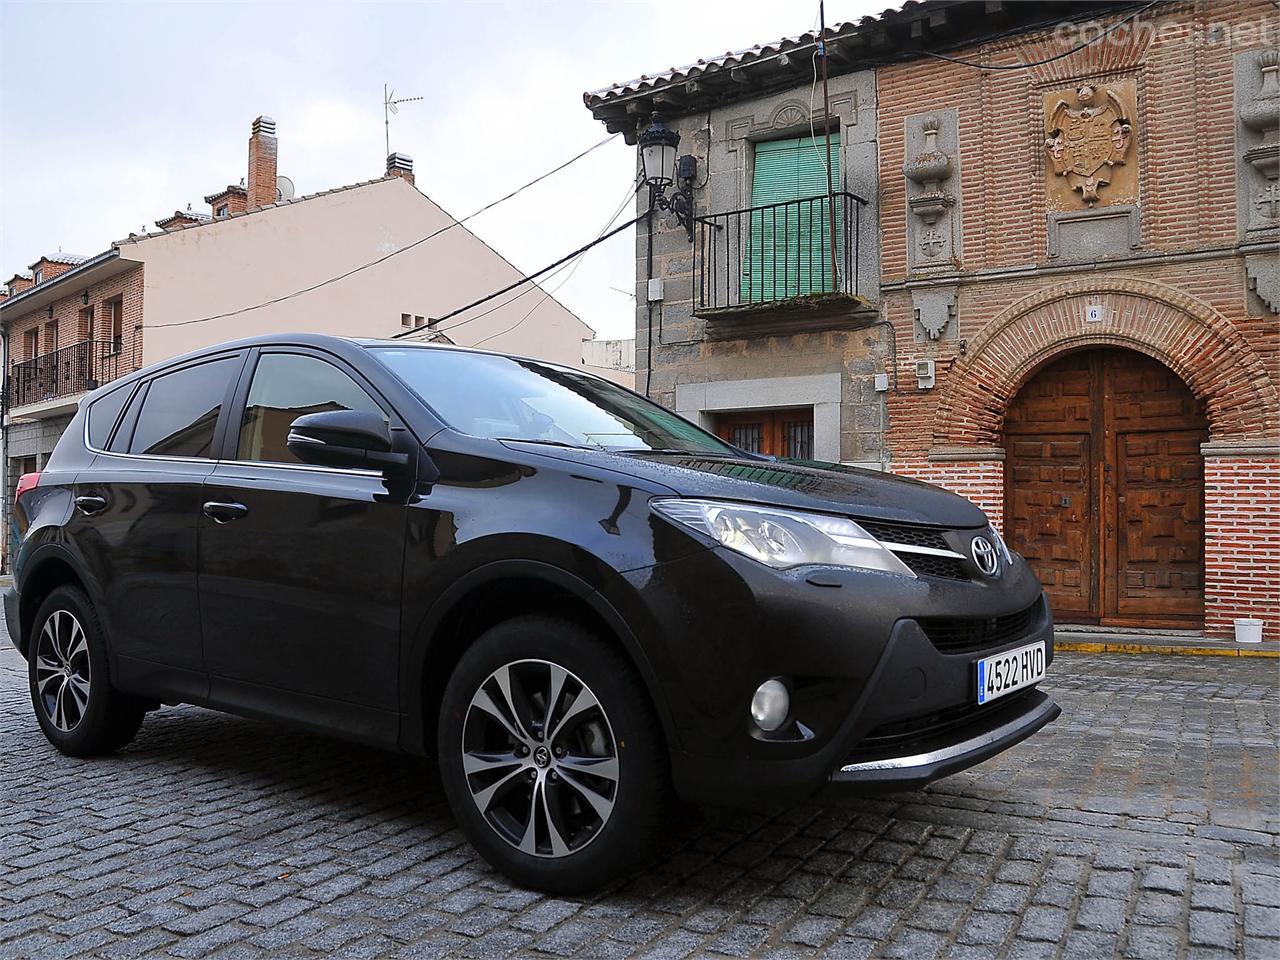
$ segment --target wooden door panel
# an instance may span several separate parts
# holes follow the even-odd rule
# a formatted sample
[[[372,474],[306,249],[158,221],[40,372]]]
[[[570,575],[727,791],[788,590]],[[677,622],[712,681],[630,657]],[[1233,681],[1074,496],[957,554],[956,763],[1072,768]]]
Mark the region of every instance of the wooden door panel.
[[[1092,382],[1088,354],[1072,354],[1053,363],[1024,386],[1007,412],[1005,426],[1006,433],[1031,433],[1039,435],[1055,432],[1075,433],[1088,432],[1091,424]]]
[[[1007,455],[1008,496],[1006,534],[1013,549],[1025,555],[1041,580],[1056,612],[1078,617],[1096,616],[1094,581],[1096,554],[1092,505],[1089,488],[1090,440],[1089,434],[1036,436],[1030,435],[1010,437]]]
[[[1119,616],[1199,617],[1203,615],[1203,467],[1199,452],[1202,430],[1180,432],[1124,433],[1116,435],[1117,513],[1114,613]]]
[[[1091,350],[1068,355],[1048,364],[1025,385],[1010,406],[1006,420],[1006,514],[1012,543],[1031,561],[1062,618],[1107,623],[1191,622],[1203,617],[1203,463],[1198,446],[1209,436],[1201,404],[1175,373],[1150,357],[1124,350]]]

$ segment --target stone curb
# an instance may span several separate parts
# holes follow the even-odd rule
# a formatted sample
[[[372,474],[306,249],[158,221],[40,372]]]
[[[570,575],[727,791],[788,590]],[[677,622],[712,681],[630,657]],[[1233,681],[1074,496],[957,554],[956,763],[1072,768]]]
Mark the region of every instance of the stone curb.
[[[1122,643],[1067,641],[1054,640],[1054,652],[1113,653],[1200,656],[1247,657],[1280,659],[1280,650],[1268,649],[1259,649],[1151,644],[1143,643]]]

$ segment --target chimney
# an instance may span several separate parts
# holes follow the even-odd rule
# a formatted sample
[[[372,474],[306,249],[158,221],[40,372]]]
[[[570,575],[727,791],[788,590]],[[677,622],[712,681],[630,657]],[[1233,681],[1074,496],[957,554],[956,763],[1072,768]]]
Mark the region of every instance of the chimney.
[[[249,145],[249,152],[246,208],[250,210],[275,202],[277,198],[277,143],[275,121],[267,116],[260,116],[254,120]]]
[[[412,186],[415,182],[412,157],[399,153],[392,153],[387,157],[386,168],[386,175],[400,177],[404,179]]]

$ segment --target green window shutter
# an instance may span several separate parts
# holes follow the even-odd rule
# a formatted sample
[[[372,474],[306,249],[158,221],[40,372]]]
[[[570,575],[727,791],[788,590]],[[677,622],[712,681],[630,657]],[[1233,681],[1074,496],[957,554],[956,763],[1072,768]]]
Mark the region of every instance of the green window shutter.
[[[826,196],[827,186],[825,139],[806,137],[756,143],[752,206],[766,208],[752,210],[747,249],[744,254],[740,294],[743,302],[760,302],[832,290],[830,244]],[[832,183],[839,189],[839,135],[831,134]],[[842,200],[836,197],[837,244],[842,246]],[[792,201],[810,201],[781,206]]]

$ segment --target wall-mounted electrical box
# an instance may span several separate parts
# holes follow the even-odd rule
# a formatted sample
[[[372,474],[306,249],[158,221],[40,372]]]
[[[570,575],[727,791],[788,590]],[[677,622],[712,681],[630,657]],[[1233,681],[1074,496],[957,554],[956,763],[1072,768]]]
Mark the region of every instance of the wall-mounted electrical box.
[[[889,388],[889,375],[886,373],[879,373],[874,375],[874,388],[876,392],[887,392]]]
[[[919,389],[932,389],[935,385],[935,362],[933,359],[916,361],[916,370],[917,384]]]
[[[663,300],[663,279],[660,277],[648,279],[647,299],[649,303],[660,302]]]

